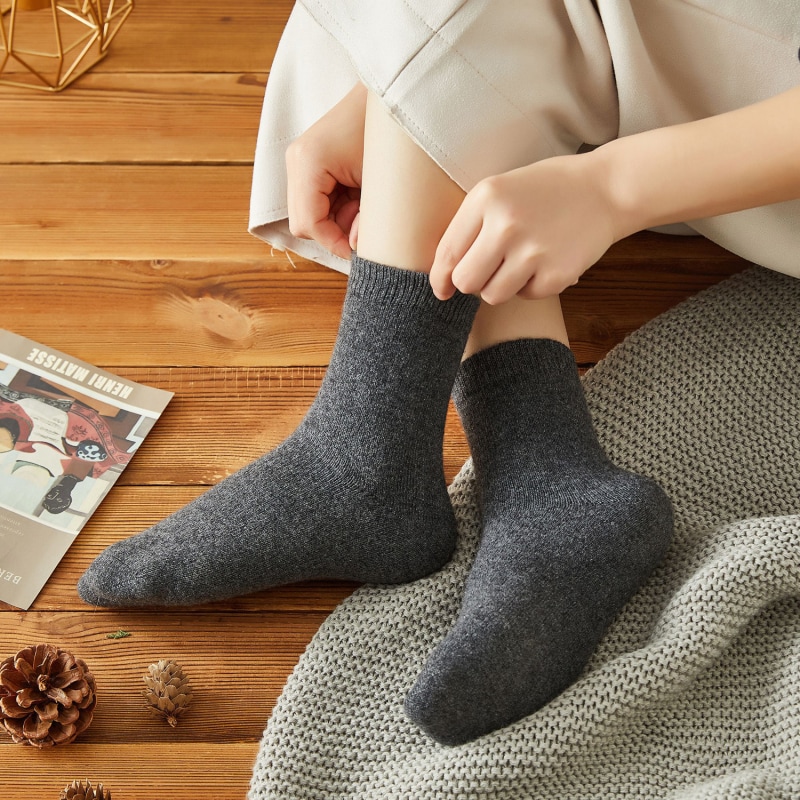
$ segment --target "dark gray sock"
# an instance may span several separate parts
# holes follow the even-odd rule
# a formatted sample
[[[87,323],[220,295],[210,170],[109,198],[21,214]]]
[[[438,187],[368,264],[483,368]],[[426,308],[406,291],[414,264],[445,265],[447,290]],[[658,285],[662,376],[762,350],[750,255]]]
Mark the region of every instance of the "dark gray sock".
[[[425,274],[388,267],[354,257],[336,345],[319,393],[297,430],[274,450],[220,483],[195,501],[143,533],[111,546],[99,555],[80,580],[77,591],[86,602],[102,606],[191,604],[235,596],[272,586],[309,579],[328,578],[383,583],[409,582],[439,569],[451,555],[455,540],[455,521],[444,481],[442,439],[450,392],[478,301],[461,294],[444,303],[434,297]]]
[[[669,543],[672,529],[671,504],[655,482],[617,468],[608,461],[595,435],[572,354],[566,346],[552,340],[532,339],[502,343],[466,359],[456,381],[454,396],[471,446],[480,495],[484,530],[475,561],[467,580],[461,611],[453,628],[433,652],[406,699],[407,715],[439,743],[453,745],[466,742],[526,717],[547,703],[578,678],[608,625],[660,561]]]

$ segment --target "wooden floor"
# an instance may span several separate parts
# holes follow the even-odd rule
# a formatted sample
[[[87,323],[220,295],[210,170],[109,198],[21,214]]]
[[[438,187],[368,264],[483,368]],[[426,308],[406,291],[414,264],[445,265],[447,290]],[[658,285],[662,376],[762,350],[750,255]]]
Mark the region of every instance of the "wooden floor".
[[[68,782],[86,777],[107,785],[120,800],[244,798],[260,735],[286,678],[323,619],[354,587],[322,583],[286,587],[223,603],[177,611],[106,611],[83,606],[74,589],[79,575],[104,547],[157,521],[283,439],[297,424],[319,385],[334,339],[346,280],[339,274],[272,250],[246,233],[249,183],[262,95],[278,37],[292,4],[287,0],[242,0],[232,6],[204,0],[140,0],[106,61],[58,97],[0,86],[0,276],[3,298],[0,325],[130,378],[174,391],[176,399],[27,614],[0,603],[0,660],[26,644],[50,641],[87,660],[97,677],[99,700],[94,725],[74,744],[44,752],[15,745],[0,735],[0,783],[4,797],[56,798]],[[706,241],[642,234],[618,245],[563,299],[576,356],[582,366],[591,365],[632,330],[682,299],[742,268],[743,263]],[[195,706],[175,731],[147,715],[139,695],[147,665],[163,657],[178,660],[193,679]],[[446,441],[446,471],[452,478],[468,454],[456,418],[451,413]],[[106,635],[122,628],[132,636],[114,641]]]

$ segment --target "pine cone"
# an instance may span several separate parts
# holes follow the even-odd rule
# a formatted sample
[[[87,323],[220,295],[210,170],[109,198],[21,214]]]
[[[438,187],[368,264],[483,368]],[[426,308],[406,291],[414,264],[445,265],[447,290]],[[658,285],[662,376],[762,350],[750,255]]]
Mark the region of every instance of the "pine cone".
[[[178,719],[189,707],[193,698],[192,689],[188,679],[184,674],[182,668],[176,662],[168,660],[161,660],[150,665],[148,674],[143,679],[147,688],[143,690],[143,694],[146,699],[147,708],[153,713],[165,719],[172,727],[177,727]]]
[[[83,660],[76,658],[68,652],[47,643],[27,647],[0,663],[0,721],[15,742],[42,748],[71,742],[91,724],[96,700],[96,687],[94,677]]]
[[[60,800],[111,800],[111,791],[104,788],[103,784],[99,784],[94,788],[90,781],[86,780],[85,782],[74,781],[61,792]]]

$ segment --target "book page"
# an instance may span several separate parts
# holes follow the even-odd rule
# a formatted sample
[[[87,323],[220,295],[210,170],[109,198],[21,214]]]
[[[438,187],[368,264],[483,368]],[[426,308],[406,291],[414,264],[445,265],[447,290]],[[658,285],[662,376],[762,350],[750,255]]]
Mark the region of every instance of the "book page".
[[[73,541],[116,481],[171,399],[171,393],[124,379],[48,347],[0,329],[0,600],[27,610]]]

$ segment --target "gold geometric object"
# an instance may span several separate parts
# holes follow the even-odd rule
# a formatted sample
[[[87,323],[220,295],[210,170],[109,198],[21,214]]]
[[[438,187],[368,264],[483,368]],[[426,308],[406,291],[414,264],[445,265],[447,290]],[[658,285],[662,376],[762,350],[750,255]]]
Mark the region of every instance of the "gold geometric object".
[[[135,0],[0,0],[0,84],[19,86],[53,92],[60,92],[106,56],[110,44],[133,9]]]

